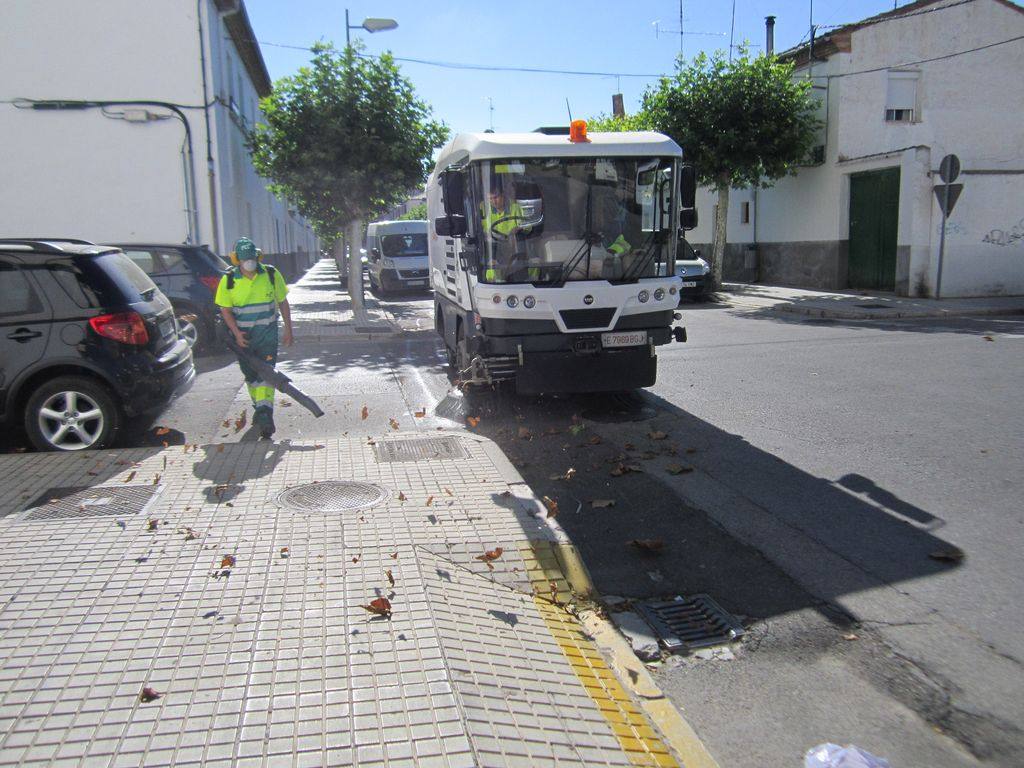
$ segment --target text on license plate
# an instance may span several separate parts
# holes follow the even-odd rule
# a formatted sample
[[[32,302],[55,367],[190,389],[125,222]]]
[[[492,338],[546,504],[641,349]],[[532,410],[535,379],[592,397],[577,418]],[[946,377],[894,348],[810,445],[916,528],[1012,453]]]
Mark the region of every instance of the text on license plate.
[[[635,331],[633,332],[619,332],[603,333],[601,337],[603,348],[645,345],[647,341],[647,331]]]
[[[694,281],[683,281],[682,283],[682,287],[686,288],[691,287],[696,287],[697,285],[698,284]]]

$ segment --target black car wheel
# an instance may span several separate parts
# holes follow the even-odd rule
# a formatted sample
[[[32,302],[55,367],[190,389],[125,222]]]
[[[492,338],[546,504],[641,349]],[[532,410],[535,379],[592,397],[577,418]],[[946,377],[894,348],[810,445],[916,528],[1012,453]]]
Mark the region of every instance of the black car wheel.
[[[121,423],[121,413],[107,388],[98,382],[80,376],[63,376],[47,382],[36,390],[28,400],[25,415],[25,427],[28,437],[37,449],[47,451],[72,451],[104,447],[112,441]]]

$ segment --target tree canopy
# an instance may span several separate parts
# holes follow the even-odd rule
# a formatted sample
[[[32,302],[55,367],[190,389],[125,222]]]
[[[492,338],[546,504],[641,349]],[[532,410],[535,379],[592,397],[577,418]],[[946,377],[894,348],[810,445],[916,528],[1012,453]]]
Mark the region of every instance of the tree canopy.
[[[399,217],[400,220],[423,220],[427,218],[427,207],[426,203],[421,203],[412,207],[404,214]]]
[[[276,81],[272,94],[259,102],[266,120],[249,134],[249,144],[258,173],[269,179],[273,190],[294,204],[324,238],[331,241],[351,222],[369,218],[401,200],[409,189],[421,186],[429,172],[433,150],[443,144],[450,132],[443,123],[433,120],[431,108],[417,97],[412,83],[402,75],[389,53],[376,57],[365,56],[353,45],[340,52],[323,43],[314,46],[312,62],[294,75]]]

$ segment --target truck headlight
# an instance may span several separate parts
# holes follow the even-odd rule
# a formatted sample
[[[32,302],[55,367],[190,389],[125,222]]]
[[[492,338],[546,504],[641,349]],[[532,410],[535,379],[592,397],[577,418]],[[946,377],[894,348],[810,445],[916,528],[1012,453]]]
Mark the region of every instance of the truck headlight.
[[[506,303],[509,308],[513,308],[517,307],[519,302],[518,298],[514,295],[509,295],[506,300]]]
[[[645,303],[649,300],[650,296],[649,292],[646,289],[639,292],[638,297],[639,302]]]
[[[530,309],[534,308],[536,302],[535,297],[531,296],[526,296],[523,301],[524,308]]]
[[[389,269],[394,269],[395,265],[392,259],[388,258],[382,258],[381,261],[383,267]]]
[[[654,291],[654,299],[657,301],[661,301],[665,297],[665,292],[663,288],[659,288]]]

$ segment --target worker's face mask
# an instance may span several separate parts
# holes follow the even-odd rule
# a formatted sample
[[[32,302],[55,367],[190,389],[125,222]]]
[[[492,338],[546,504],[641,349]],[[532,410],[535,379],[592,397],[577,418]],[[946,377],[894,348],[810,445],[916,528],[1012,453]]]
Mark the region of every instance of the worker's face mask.
[[[247,259],[242,261],[241,262],[241,267],[244,271],[249,272],[256,272],[258,263],[256,259]]]

